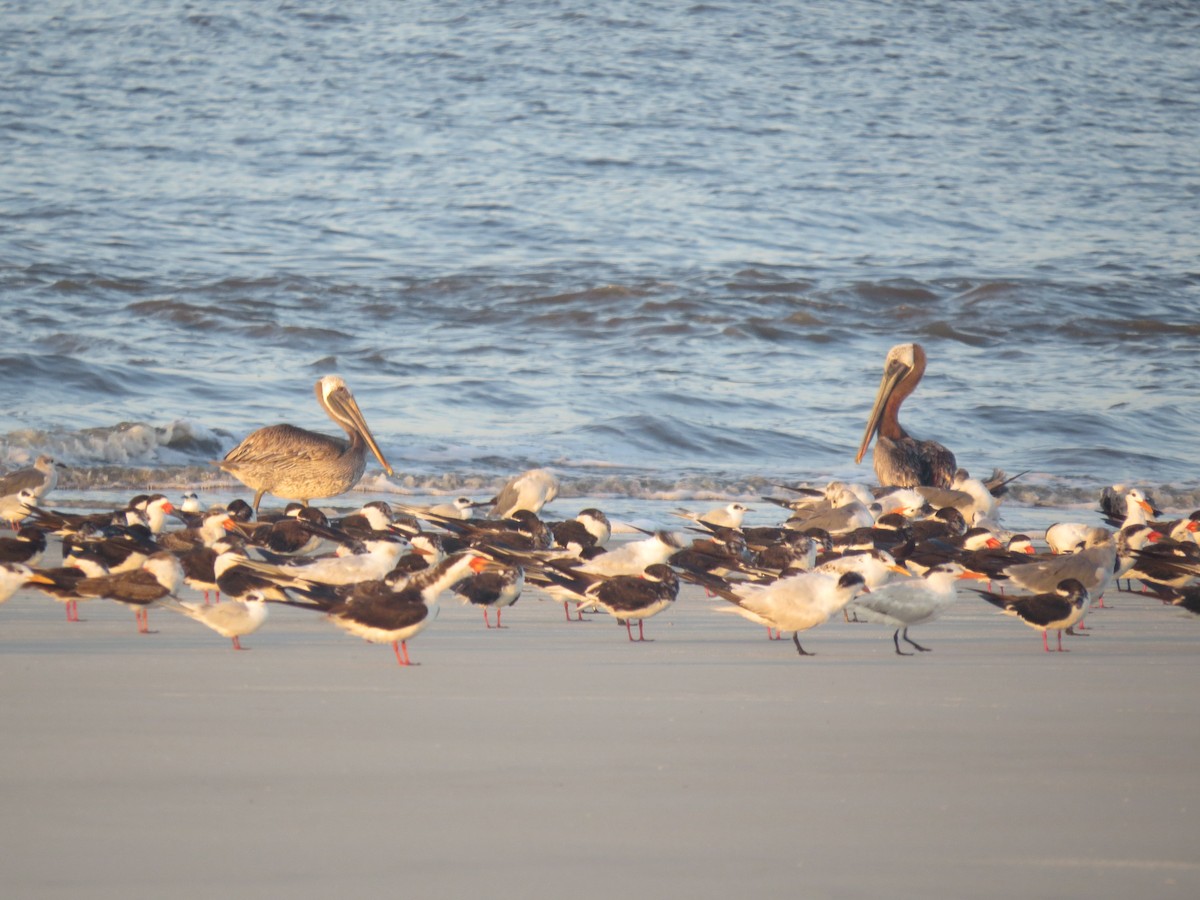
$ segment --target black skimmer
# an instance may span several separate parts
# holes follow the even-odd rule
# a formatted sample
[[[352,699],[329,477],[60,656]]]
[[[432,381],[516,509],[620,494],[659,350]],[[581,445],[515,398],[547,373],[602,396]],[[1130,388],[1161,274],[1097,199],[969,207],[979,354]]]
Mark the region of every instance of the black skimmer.
[[[230,535],[211,542],[200,543],[187,549],[174,551],[184,571],[185,583],[191,588],[203,592],[205,603],[210,601],[210,593],[215,595],[215,602],[220,603],[220,592],[216,571],[216,559],[223,553],[241,547],[244,542],[240,536]]]
[[[26,525],[20,528],[15,537],[0,537],[0,562],[7,563],[21,563],[32,566],[39,564],[47,548],[46,532],[39,527]]]
[[[578,513],[575,518],[547,524],[554,538],[555,545],[577,556],[584,550],[595,547],[605,547],[612,535],[611,523],[606,514],[595,508],[586,508]]]
[[[519,598],[524,586],[525,577],[523,566],[493,560],[489,560],[480,570],[468,576],[453,587],[453,591],[463,602],[482,607],[486,628],[491,628],[488,613],[489,609],[496,609],[496,629],[506,628],[500,624],[503,609],[514,604]]]
[[[1053,591],[1027,595],[1008,595],[976,590],[984,599],[1033,628],[1043,632],[1044,648],[1049,653],[1048,630],[1058,630],[1058,652],[1065,652],[1062,646],[1062,632],[1082,620],[1090,603],[1089,590],[1079,581],[1069,577],[1058,583]]]
[[[92,539],[85,539],[78,536],[65,538],[62,543],[62,552],[64,563],[72,565],[85,558],[92,560],[102,566],[107,574],[118,574],[138,569],[149,556],[162,550],[154,539],[147,527],[142,524],[123,528],[110,528],[101,533],[105,536]]]
[[[365,469],[367,449],[372,452],[388,475],[393,474],[355,400],[342,378],[330,375],[320,379],[315,386],[317,400],[330,418],[347,432],[348,440],[284,424],[263,427],[250,434],[215,465],[255,491],[253,506],[256,513],[263,496],[268,493],[286,500],[297,500],[307,505],[310,500],[336,496],[348,491],[358,483]]]
[[[327,517],[319,508],[297,504],[289,504],[283,517],[242,526],[250,546],[263,548],[274,554],[286,556],[300,556],[315,552],[324,540],[336,540],[337,536],[332,530]]]
[[[620,575],[602,578],[586,590],[586,598],[581,605],[597,607],[608,613],[627,628],[629,641],[644,642],[644,621],[669,607],[677,598],[679,587],[679,578],[669,565],[659,563],[648,566],[640,576]],[[631,620],[638,620],[639,636],[636,640],[632,635]]]
[[[181,495],[180,502],[178,505],[178,511],[186,515],[200,515],[203,511],[198,494],[196,491],[188,491]]]
[[[134,609],[140,633],[149,633],[148,622],[148,609],[163,598],[177,594],[184,584],[184,574],[178,559],[168,551],[159,551],[146,558],[138,569],[130,571],[81,579],[74,586],[75,592],[81,597],[101,597],[114,600]]]
[[[41,592],[55,600],[65,604],[67,622],[79,622],[78,611],[78,600],[82,598],[75,592],[75,585],[81,580],[92,575],[104,574],[99,570],[89,573],[76,566],[59,567],[38,569],[38,574],[44,578],[35,585]]]
[[[355,587],[344,601],[326,609],[331,622],[348,633],[358,636],[371,643],[391,643],[399,665],[413,665],[408,655],[406,642],[426,627],[433,619],[440,594],[471,572],[478,572],[488,563],[488,558],[468,550],[446,558],[441,563],[409,578],[402,588],[396,589],[383,582],[368,582]]]
[[[740,531],[729,528],[718,528],[712,536],[693,540],[690,545],[673,553],[667,561],[673,566],[697,574],[711,574],[724,577],[734,572],[743,573],[750,567],[752,559],[745,538]]]
[[[353,534],[365,534],[388,531],[395,520],[395,513],[390,504],[385,501],[377,500],[366,503],[357,511],[341,518],[332,523],[327,521],[323,523],[325,527],[331,527],[335,530]]]
[[[957,466],[953,453],[936,441],[913,439],[899,423],[898,412],[903,402],[915,389],[926,369],[926,355],[920,344],[908,343],[892,347],[885,360],[884,371],[856,459],[860,463],[871,442],[875,438],[874,470],[881,485],[911,487],[921,485],[950,488]]]
[[[1128,522],[1131,518],[1136,521],[1141,516],[1147,517],[1159,515],[1152,497],[1146,492],[1138,488],[1120,484],[1103,488],[1099,502],[1100,510],[1107,524],[1119,528]]]

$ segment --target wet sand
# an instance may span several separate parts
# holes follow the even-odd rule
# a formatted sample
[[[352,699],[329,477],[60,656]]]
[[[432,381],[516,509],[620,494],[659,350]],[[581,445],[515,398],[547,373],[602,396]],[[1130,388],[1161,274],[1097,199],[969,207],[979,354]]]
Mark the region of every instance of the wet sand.
[[[131,611],[103,600],[81,604],[82,623],[68,624],[61,605],[25,590],[0,608],[0,678],[4,684],[2,857],[0,879],[11,897],[325,897],[382,890],[409,897],[866,897],[1193,897],[1200,894],[1200,779],[1189,759],[1200,735],[1200,620],[1141,595],[1113,594],[1087,620],[1091,637],[1066,638],[1069,653],[1044,654],[1039,634],[964,591],[947,617],[911,632],[934,652],[898,658],[887,627],[834,621],[802,636],[810,659],[740,618],[715,614],[717,602],[689,585],[673,608],[646,622],[647,644],[632,644],[607,615],[568,625],[560,605],[529,592],[504,616],[505,630],[485,630],[480,612],[445,599],[438,620],[409,645],[416,667],[399,668],[389,647],[365,644],[304,611],[278,607],[242,653],[199,624],[160,609],[149,615],[157,634],[137,635]]]

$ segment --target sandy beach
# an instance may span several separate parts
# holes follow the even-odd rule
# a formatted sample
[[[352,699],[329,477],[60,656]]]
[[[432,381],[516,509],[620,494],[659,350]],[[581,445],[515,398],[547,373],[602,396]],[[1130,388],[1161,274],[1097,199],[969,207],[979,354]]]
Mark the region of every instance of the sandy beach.
[[[1200,822],[1200,779],[1185,758],[1200,732],[1195,700],[1200,683],[1199,620],[1145,596],[1116,593],[1087,619],[1090,637],[1067,638],[1068,653],[1043,653],[1040,635],[964,591],[948,615],[911,633],[934,652],[899,658],[887,627],[833,621],[803,636],[809,659],[740,618],[716,614],[718,603],[689,585],[675,605],[646,624],[647,644],[632,644],[607,615],[568,625],[560,605],[529,592],[504,616],[505,630],[485,630],[480,612],[445,599],[436,622],[409,645],[416,667],[398,667],[389,647],[368,645],[304,611],[278,607],[241,654],[206,628],[164,609],[150,612],[152,635],[137,635],[131,611],[105,600],[81,604],[81,624],[66,623],[62,606],[26,589],[0,608],[0,676],[5,684],[3,858],[0,877],[13,897],[315,897],[383,890],[414,897],[703,897],[752,896],[1195,897],[1200,890],[1200,861],[1193,842]]]

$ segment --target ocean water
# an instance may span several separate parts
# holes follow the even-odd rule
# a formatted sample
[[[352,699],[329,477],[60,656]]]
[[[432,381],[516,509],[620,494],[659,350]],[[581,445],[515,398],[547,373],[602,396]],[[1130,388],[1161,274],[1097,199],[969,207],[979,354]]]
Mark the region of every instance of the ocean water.
[[[621,502],[756,496],[778,483],[873,480],[869,459],[853,462],[888,347],[915,339],[927,348],[928,374],[901,414],[910,432],[943,441],[974,474],[1024,471],[1016,496],[1031,504],[1088,503],[1114,481],[1145,485],[1167,506],[1200,507],[1200,7],[1190,3],[979,2],[709,3],[73,2],[0,2],[0,468],[15,467],[46,451],[66,463],[60,494],[135,493],[150,484],[242,492],[211,464],[254,428],[280,421],[336,433],[313,398],[313,382],[326,372],[344,375],[397,473],[388,480],[372,462],[364,488],[380,493],[486,493],[515,471],[549,465],[561,476],[564,496],[605,496]]]

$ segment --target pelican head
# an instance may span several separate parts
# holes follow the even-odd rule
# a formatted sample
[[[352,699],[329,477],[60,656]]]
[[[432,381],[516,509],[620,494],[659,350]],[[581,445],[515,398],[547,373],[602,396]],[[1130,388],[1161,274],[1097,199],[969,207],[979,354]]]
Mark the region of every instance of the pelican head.
[[[855,462],[860,463],[873,439],[883,424],[898,429],[897,412],[901,403],[912,391],[920,380],[926,368],[926,356],[922,347],[914,342],[893,346],[885,358],[884,371]],[[885,412],[889,413],[885,423]]]
[[[316,384],[315,390],[318,401],[330,417],[340,425],[353,440],[356,436],[362,439],[371,450],[389,477],[394,471],[384,457],[352,394],[341,377],[334,375],[323,376]]]

